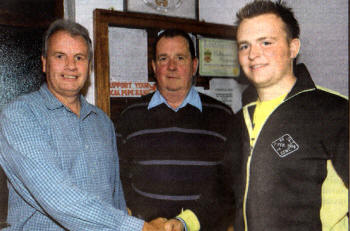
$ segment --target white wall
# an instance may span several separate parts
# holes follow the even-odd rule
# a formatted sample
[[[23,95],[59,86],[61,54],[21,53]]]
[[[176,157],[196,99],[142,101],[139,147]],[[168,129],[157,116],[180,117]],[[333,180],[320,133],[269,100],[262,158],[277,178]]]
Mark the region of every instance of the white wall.
[[[339,92],[344,95],[348,96],[349,91],[348,87],[349,75],[349,54],[348,41],[349,37],[348,10],[348,0],[335,0],[331,1],[327,0],[285,0],[293,10],[301,28],[301,49],[298,61],[306,64],[316,84],[326,87]],[[234,25],[236,11],[249,1],[245,0],[222,0],[218,1],[208,0],[199,0],[200,15],[200,19],[210,22],[221,23]]]
[[[301,27],[301,39],[302,47],[298,61],[306,64],[316,83],[323,86],[339,92],[348,96],[348,79],[349,75],[348,58],[348,0],[335,0],[331,1],[323,0],[314,1],[308,0],[285,0],[294,10]],[[236,11],[250,1],[244,0],[199,0],[199,19],[208,22],[219,23],[233,25]],[[123,0],[105,0],[101,1],[91,0],[75,0],[75,20],[88,28],[92,38],[93,22],[92,16],[94,8],[103,8],[107,9],[112,7],[116,10],[123,10]],[[94,103],[94,74],[91,77],[91,85],[88,91],[87,98],[89,102]]]
[[[236,11],[241,8],[247,1],[245,0],[222,0],[218,1],[208,0],[199,0],[199,20],[209,22],[223,24],[234,25]]]
[[[294,10],[296,16],[299,21],[301,29],[301,50],[298,58],[298,62],[302,62],[306,64],[316,84],[332,89],[348,96],[349,66],[349,54],[348,41],[349,37],[348,10],[348,0],[319,0],[315,1],[295,0],[288,0],[288,2]]]
[[[108,9],[112,8],[115,10],[123,10],[123,0],[97,0],[99,1],[93,0],[75,0],[75,21],[81,24],[86,27],[89,31],[91,39],[93,39],[93,10],[97,8],[102,9]],[[92,73],[90,79],[91,84],[89,88],[87,93],[86,98],[90,103],[94,104],[95,102],[95,85],[94,87],[95,80],[94,82],[95,77],[94,73]],[[65,0],[65,5],[70,5],[66,3],[73,1],[71,0]]]

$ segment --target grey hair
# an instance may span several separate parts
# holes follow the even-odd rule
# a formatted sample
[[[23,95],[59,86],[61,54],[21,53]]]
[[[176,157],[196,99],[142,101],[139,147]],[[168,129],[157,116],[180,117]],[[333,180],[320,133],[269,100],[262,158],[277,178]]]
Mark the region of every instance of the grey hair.
[[[93,52],[91,39],[90,39],[88,30],[86,28],[79,24],[75,22],[69,20],[63,19],[59,19],[51,23],[51,24],[48,29],[45,33],[43,39],[42,54],[43,58],[47,56],[48,46],[48,42],[51,36],[57,32],[60,31],[64,31],[69,33],[70,35],[75,36],[80,36],[86,41],[88,49],[88,55],[89,63],[91,63],[93,56]]]

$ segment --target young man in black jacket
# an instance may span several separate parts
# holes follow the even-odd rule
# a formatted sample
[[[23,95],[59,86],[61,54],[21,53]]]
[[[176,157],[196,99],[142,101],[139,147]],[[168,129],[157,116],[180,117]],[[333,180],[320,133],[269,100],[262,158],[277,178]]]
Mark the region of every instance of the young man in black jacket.
[[[348,132],[348,101],[344,98],[320,88],[316,87],[304,65],[300,65],[293,71],[293,61],[298,54],[300,46],[298,23],[290,8],[279,2],[263,1],[255,1],[248,4],[237,13],[238,23],[237,37],[239,61],[245,74],[252,85],[243,93],[243,107],[241,115],[246,127],[243,133],[244,146],[243,151],[243,174],[244,178],[235,221],[235,231],[259,231],[266,230],[270,231],[315,230],[348,230],[348,189],[349,185]]]

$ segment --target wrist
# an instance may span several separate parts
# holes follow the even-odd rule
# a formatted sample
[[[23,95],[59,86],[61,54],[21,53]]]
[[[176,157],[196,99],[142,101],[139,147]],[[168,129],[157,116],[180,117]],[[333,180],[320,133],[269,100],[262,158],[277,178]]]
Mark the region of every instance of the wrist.
[[[182,231],[188,231],[187,228],[186,222],[181,218],[179,217],[174,218],[178,220],[182,223]]]
[[[188,209],[183,211],[175,218],[179,219],[182,223],[182,220],[186,231],[199,231],[200,229],[200,225],[199,221],[197,217],[191,210]]]
[[[150,224],[146,222],[145,221],[142,229],[142,231],[150,231],[152,228]]]

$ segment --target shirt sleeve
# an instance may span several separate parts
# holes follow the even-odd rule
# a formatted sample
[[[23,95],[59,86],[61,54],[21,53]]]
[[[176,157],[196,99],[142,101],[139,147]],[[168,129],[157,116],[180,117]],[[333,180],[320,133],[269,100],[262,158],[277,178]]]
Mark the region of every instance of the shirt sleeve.
[[[122,115],[118,120],[118,123],[116,124],[117,144],[119,163],[119,167],[120,169],[119,173],[122,184],[123,191],[125,195],[130,195],[132,191],[131,186],[130,171],[131,173],[132,166],[131,161],[132,163],[131,157],[127,155],[127,151],[124,144],[125,144],[125,138],[126,140],[125,134],[127,134],[127,128],[129,127],[129,123],[128,118]],[[128,203],[128,202],[126,199],[126,203]]]
[[[143,225],[143,221],[133,217],[128,216],[126,212],[115,208],[112,204],[108,204],[97,197],[77,187],[68,174],[64,173],[59,167],[59,161],[51,147],[50,139],[47,134],[41,126],[42,121],[38,120],[32,111],[24,105],[20,105],[19,109],[16,111],[7,110],[0,115],[0,163],[4,170],[11,184],[24,201],[41,213],[51,218],[64,227],[69,230],[108,230],[129,231],[142,230]],[[122,196],[122,190],[118,189],[117,196]]]
[[[120,177],[120,165],[118,155],[117,156],[118,160],[117,161],[116,175],[115,182],[115,191],[114,200],[117,208],[122,208],[124,212],[128,213],[127,212],[127,209],[125,200],[120,200],[120,198],[125,198],[124,195],[123,189]],[[112,134],[113,140],[112,140],[114,148],[113,146],[113,148],[116,153],[118,153],[117,146],[117,141],[115,135],[115,130],[113,124],[112,126]]]

